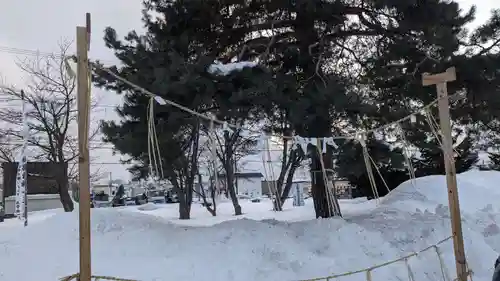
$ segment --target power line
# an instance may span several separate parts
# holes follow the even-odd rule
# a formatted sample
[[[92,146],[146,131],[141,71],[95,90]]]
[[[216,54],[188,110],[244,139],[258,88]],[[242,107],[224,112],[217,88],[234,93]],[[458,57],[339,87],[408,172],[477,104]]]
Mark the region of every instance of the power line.
[[[65,59],[69,56],[64,56],[59,53],[41,51],[39,50],[25,49],[13,47],[4,46],[0,46],[0,52],[3,53],[14,54],[19,55],[32,56],[39,57],[37,56],[53,57],[61,59]],[[98,60],[100,61],[113,64],[117,62],[113,62],[110,60]]]

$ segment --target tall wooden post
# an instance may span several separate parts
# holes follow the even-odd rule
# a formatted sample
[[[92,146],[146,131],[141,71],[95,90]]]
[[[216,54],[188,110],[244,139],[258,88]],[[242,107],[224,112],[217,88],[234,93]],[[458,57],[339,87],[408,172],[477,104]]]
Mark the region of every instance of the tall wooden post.
[[[91,281],[91,247],[90,200],[90,178],[89,147],[88,136],[89,132],[90,96],[90,77],[88,56],[90,32],[90,14],[87,14],[87,26],[83,27],[77,27],[77,63],[78,67],[77,78],[78,127],[79,159],[78,170],[79,168],[79,225],[80,245],[79,249],[80,257],[80,268],[79,281]]]
[[[456,176],[456,172],[454,160],[452,134],[450,116],[448,95],[447,88],[447,82],[456,81],[456,76],[455,67],[447,68],[446,72],[433,75],[427,74],[423,74],[422,80],[423,86],[436,85],[437,90],[439,114],[442,138],[442,146],[444,157],[450,214],[453,237],[455,258],[456,262],[457,280],[462,281],[467,281],[468,273],[465,254],[463,237],[460,210]]]

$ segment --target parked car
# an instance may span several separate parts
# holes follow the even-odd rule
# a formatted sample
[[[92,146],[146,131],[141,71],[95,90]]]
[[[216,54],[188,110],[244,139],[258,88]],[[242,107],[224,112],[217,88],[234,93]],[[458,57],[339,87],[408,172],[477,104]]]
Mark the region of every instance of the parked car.
[[[112,207],[114,207],[125,206],[126,198],[124,187],[123,185],[120,185],[117,190],[111,202],[112,202]]]
[[[164,190],[150,190],[148,193],[148,201],[155,204],[162,204],[166,203],[165,192]]]
[[[167,190],[165,193],[165,202],[168,203],[177,203],[179,202],[178,195],[172,190]]]
[[[134,198],[135,204],[138,205],[142,205],[148,203],[148,198],[146,194],[147,193],[143,193],[143,194],[136,195]]]

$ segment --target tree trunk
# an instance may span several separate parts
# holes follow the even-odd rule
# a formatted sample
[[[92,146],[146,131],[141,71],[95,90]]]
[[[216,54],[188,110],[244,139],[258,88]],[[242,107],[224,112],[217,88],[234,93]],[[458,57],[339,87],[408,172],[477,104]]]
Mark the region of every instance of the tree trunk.
[[[234,179],[234,174],[231,162],[229,162],[226,168],[226,176],[227,186],[228,192],[232,202],[234,208],[234,212],[235,216],[242,215],[242,209],[239,203],[237,195],[235,190]]]
[[[287,177],[284,188],[283,189],[280,200],[281,205],[280,207],[281,211],[285,202],[288,198],[288,196],[292,187],[293,182],[293,178],[294,174],[300,163],[300,160],[296,160],[296,163],[293,163],[287,176]]]
[[[225,144],[225,156],[224,167],[226,174],[226,186],[233,205],[236,216],[242,215],[242,209],[239,203],[237,195],[235,189],[234,165],[232,143],[231,144],[230,139],[228,132],[224,132]]]
[[[186,188],[182,188],[178,187],[177,192],[179,200],[179,219],[182,220],[186,220],[190,219],[190,212],[191,204],[187,197],[188,197],[187,191]]]
[[[279,211],[283,211],[283,206],[289,195],[293,182],[293,177],[297,168],[299,167],[302,159],[302,155],[301,157],[296,150],[292,150],[290,154],[287,158],[288,159],[281,171],[277,181],[277,188],[279,193],[278,195],[280,199],[279,202],[276,200],[274,202],[274,210]],[[286,180],[284,179],[286,175]]]
[[[68,186],[67,184],[59,183],[58,182],[59,188],[59,194],[61,203],[65,212],[71,212],[74,210],[74,206],[73,201],[69,193]]]
[[[315,19],[304,9],[298,9],[295,23],[295,28],[297,39],[300,43],[300,59],[299,64],[307,78],[311,77],[304,86],[303,90],[305,94],[313,96],[319,91],[325,89],[327,85],[321,78],[323,73],[321,67],[318,68],[316,64],[317,58],[314,57],[323,52],[323,45],[315,25]],[[312,195],[317,219],[318,217],[327,218],[332,216],[336,213],[329,207],[324,179],[320,159],[321,153],[318,154],[316,146],[310,155],[311,161]],[[331,136],[332,127],[332,123],[330,119],[330,105],[324,103],[320,100],[313,100],[309,107],[312,117],[306,126],[302,126],[302,133],[304,137],[319,138]],[[325,169],[332,169],[331,152],[330,150],[324,162]]]
[[[212,176],[210,179],[210,191],[213,208],[210,206],[206,196],[206,194],[202,184],[202,178],[201,174],[198,174],[198,179],[200,190],[197,195],[202,199],[206,209],[212,216],[216,216],[216,206],[214,189],[212,181]]]
[[[186,201],[184,198],[179,200],[179,219],[182,220],[189,220],[190,218],[190,209],[191,205],[189,203],[188,205]]]
[[[324,181],[321,164],[321,163],[316,152],[311,155],[312,159],[311,167],[312,189],[312,194],[316,216],[316,218],[325,218],[332,217],[334,213],[332,208],[329,208],[327,197],[326,188],[326,184]]]

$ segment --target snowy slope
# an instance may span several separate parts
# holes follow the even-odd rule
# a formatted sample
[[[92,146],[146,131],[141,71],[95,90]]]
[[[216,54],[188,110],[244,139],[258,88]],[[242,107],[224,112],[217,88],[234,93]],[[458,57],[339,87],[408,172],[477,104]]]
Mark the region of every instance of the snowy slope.
[[[176,219],[177,211],[174,205],[131,207],[120,209],[93,209],[92,214],[93,236],[93,274],[145,280],[190,280],[244,281],[299,280],[366,268],[424,248],[450,236],[449,221],[444,177],[435,176],[418,179],[415,184],[406,182],[377,203],[360,199],[340,201],[345,215],[345,219],[311,220],[314,215],[311,201],[306,201],[306,206],[294,208],[288,205],[284,212],[274,213],[268,200],[258,203],[242,202],[245,215],[238,219],[231,215],[231,205],[227,202],[220,203],[218,217],[212,218],[198,203],[193,206],[193,220],[180,222]],[[0,225],[0,281],[24,280],[53,281],[78,271],[78,213],[65,214],[57,210],[31,214],[31,225],[27,228],[20,227],[19,222],[11,220]],[[490,281],[494,259],[500,251],[500,210],[496,206],[500,196],[497,184],[500,179],[500,172],[474,172],[459,175],[460,198],[463,211],[464,233],[468,260],[476,281]],[[417,281],[443,281],[436,253],[429,251],[409,260]],[[404,262],[373,271],[373,281],[409,280]],[[440,246],[450,276],[454,276],[453,244],[449,241]],[[365,274],[357,274],[337,280],[366,280]]]

